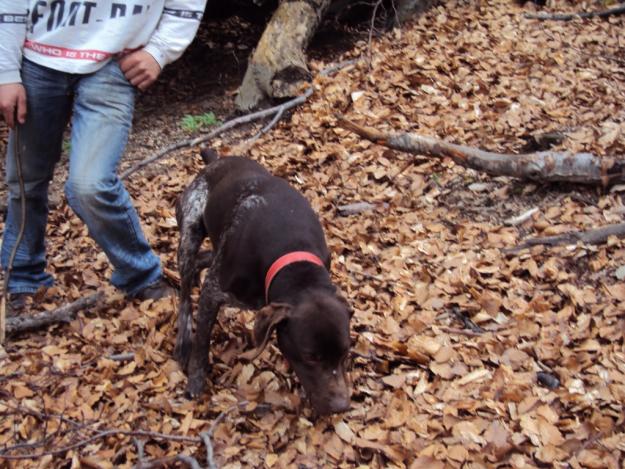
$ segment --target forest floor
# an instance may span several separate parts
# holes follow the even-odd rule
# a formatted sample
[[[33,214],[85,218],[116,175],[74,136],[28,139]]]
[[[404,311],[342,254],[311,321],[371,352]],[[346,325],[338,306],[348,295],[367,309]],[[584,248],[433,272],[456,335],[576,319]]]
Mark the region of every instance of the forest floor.
[[[310,49],[312,72],[348,59],[363,59],[329,77],[316,77],[313,96],[252,145],[245,143],[263,124],[242,128],[209,142],[221,154],[245,154],[302,190],[320,216],[332,252],[332,277],[353,306],[352,406],[349,412],[315,419],[295,377],[274,344],[251,364],[237,358],[250,347],[254,312],[224,309],[214,330],[208,391],[197,403],[183,398],[186,377],[172,358],[176,300],[129,301],[107,284],[110,266],[62,195],[63,164],[52,190],[48,244],[49,266],[57,284],[37,297],[37,310],[48,310],[101,290],[106,296],[97,307],[81,312],[71,324],[9,338],[0,359],[0,467],[132,467],[140,463],[161,467],[184,467],[172,458],[188,454],[204,465],[208,447],[197,437],[208,430],[216,464],[225,468],[248,467],[474,468],[489,467],[623,467],[625,448],[625,241],[611,237],[604,245],[538,246],[508,255],[504,251],[527,238],[595,228],[624,221],[623,185],[605,188],[568,184],[539,184],[480,174],[449,161],[400,153],[363,140],[336,126],[335,113],[384,131],[408,131],[497,152],[523,152],[532,135],[558,131],[566,137],[555,149],[625,158],[625,16],[565,22],[527,20],[523,14],[537,7],[500,0],[446,2],[400,28],[375,36],[369,46],[368,30],[322,32]],[[234,96],[259,29],[234,19],[208,23],[183,58],[166,69],[158,85],[140,97],[123,170],[171,143],[206,133],[184,130],[183,118],[213,112],[222,122],[232,117]],[[202,166],[197,147],[180,150],[130,177],[127,183],[150,241],[168,271],[175,272],[178,232],[174,217],[174,200]],[[552,0],[545,11],[576,11],[603,7]],[[370,210],[347,216],[338,207],[358,202],[372,203]],[[531,209],[536,212],[519,225],[509,221]],[[6,129],[0,128],[0,151],[4,152]]]

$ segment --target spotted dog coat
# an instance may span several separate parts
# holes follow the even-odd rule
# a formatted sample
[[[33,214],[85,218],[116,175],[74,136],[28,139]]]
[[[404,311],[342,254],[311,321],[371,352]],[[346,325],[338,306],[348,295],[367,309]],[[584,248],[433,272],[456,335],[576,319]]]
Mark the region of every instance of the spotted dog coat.
[[[210,336],[220,308],[225,304],[240,304],[259,311],[255,319],[254,336],[256,350],[243,354],[244,358],[254,358],[263,350],[275,329],[279,348],[299,378],[315,410],[321,414],[343,411],[349,407],[349,388],[345,364],[350,342],[349,334],[350,308],[331,282],[329,272],[330,258],[322,228],[316,215],[304,197],[283,179],[273,176],[258,163],[242,157],[219,158],[210,150],[202,154],[207,165],[177,200],[176,213],[180,234],[178,261],[181,278],[180,307],[177,322],[178,331],[174,355],[188,375],[187,393],[195,397],[203,392],[207,373]],[[318,263],[294,261],[281,267],[269,285],[265,285],[265,276],[276,261],[295,253],[303,252],[317,259]],[[191,291],[200,269],[208,268],[201,287],[195,333],[193,336]],[[197,254],[205,237],[210,237],[213,247],[212,255],[203,258]]]

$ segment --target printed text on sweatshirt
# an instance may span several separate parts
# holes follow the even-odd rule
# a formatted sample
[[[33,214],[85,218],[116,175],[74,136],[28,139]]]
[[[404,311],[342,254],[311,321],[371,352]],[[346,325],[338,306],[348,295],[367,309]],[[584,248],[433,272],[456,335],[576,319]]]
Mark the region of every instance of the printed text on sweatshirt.
[[[0,0],[0,84],[20,82],[20,68],[22,57],[47,67],[69,73],[90,73],[97,70],[115,55],[131,50],[143,48],[152,55],[162,67],[176,60],[191,42],[196,34],[207,0]]]

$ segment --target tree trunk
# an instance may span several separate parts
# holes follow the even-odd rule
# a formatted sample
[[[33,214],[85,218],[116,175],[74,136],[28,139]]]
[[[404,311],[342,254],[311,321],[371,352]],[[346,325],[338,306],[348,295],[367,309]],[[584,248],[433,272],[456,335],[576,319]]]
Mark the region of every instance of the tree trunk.
[[[418,14],[423,12],[429,8],[432,4],[434,0],[397,0],[396,7],[396,20],[398,27],[405,21],[407,21],[411,17]]]
[[[250,58],[247,70],[235,102],[238,109],[242,111],[248,111],[255,108],[273,98],[289,98],[301,94],[303,85],[311,80],[311,76],[307,66],[304,52],[316,30],[331,0],[282,0],[267,26],[255,50]]]

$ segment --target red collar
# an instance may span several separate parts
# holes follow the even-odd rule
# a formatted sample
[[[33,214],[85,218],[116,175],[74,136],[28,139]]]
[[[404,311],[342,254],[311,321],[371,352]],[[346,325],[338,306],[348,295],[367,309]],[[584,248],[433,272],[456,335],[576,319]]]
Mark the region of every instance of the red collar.
[[[320,258],[314,254],[306,251],[292,251],[280,257],[275,261],[273,263],[268,270],[265,279],[265,295],[266,303],[269,303],[269,289],[274,278],[283,268],[293,263],[300,262],[309,262],[324,267],[324,264]]]

